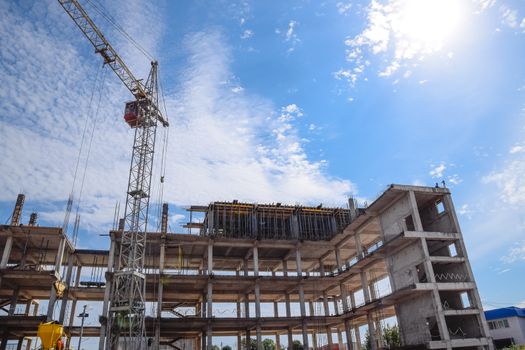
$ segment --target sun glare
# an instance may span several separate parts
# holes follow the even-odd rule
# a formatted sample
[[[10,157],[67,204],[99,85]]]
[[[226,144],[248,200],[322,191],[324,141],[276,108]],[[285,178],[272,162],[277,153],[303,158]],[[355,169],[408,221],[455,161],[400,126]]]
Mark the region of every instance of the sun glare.
[[[454,33],[458,31],[462,13],[461,0],[406,0],[398,2],[399,8],[395,9],[396,19],[392,24],[392,29],[398,40],[405,41],[405,48],[413,47],[411,51],[422,51],[426,53],[431,53],[440,50],[446,42],[453,38]],[[406,52],[405,55],[410,55],[410,52]]]

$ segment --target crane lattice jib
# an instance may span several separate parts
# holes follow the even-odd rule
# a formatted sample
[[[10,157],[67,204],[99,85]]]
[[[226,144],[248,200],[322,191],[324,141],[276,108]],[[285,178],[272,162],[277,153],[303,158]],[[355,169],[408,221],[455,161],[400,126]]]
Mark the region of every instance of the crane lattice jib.
[[[162,113],[157,104],[152,101],[150,94],[138,79],[136,79],[130,70],[114,49],[109,43],[101,32],[77,0],[58,0],[60,4],[84,34],[94,47],[96,52],[103,58],[105,64],[109,65],[111,68],[137,100],[147,99],[154,111],[154,118],[161,122],[163,126],[167,127],[170,123],[163,117]]]

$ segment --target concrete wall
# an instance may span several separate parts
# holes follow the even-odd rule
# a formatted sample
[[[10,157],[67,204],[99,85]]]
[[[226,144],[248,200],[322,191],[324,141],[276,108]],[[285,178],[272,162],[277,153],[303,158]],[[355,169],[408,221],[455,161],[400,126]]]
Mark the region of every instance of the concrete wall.
[[[380,219],[382,230],[383,230],[384,238],[387,241],[394,236],[398,235],[400,233],[405,229],[404,218],[411,214],[411,210],[409,204],[408,196],[404,196],[388,208],[381,214]]]
[[[413,284],[419,282],[416,266],[420,263],[424,256],[420,241],[414,241],[411,245],[387,258],[387,262],[390,266],[390,270],[392,275],[393,283],[392,289],[398,290]]]
[[[399,323],[402,345],[415,345],[424,343],[431,340],[431,335],[429,327],[427,324],[427,318],[434,316],[434,311],[433,302],[430,294],[428,293],[417,297],[411,298],[401,303],[396,306],[396,312]]]

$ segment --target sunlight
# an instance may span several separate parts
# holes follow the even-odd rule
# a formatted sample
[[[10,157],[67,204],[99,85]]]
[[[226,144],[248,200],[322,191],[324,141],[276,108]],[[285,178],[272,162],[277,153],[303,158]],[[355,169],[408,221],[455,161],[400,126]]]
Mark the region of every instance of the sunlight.
[[[461,1],[457,0],[406,0],[396,3],[400,6],[395,9],[395,20],[392,21],[392,29],[394,34],[399,41],[404,42],[403,46],[407,52],[398,53],[403,56],[410,56],[414,51],[433,52],[440,50],[445,43],[452,38],[453,34],[458,30],[462,15],[462,10]]]

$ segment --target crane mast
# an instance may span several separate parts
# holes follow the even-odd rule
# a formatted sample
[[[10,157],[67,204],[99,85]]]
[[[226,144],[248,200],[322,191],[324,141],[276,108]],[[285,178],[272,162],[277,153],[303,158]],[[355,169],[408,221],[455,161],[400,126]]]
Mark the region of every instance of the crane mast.
[[[95,52],[103,58],[104,63],[110,67],[134,96],[136,100],[126,103],[125,121],[134,129],[134,138],[128,184],[124,218],[126,223],[120,233],[120,247],[111,283],[105,288],[110,288],[109,311],[105,320],[106,315],[102,315],[102,327],[105,327],[106,336],[105,349],[143,349],[147,347],[145,328],[145,300],[146,282],[144,270],[145,250],[149,203],[157,124],[159,122],[165,127],[170,126],[158,106],[159,100],[157,61],[151,62],[151,69],[145,84],[136,79],[128,67],[109,43],[77,0],[58,0],[60,4],[95,48]]]

